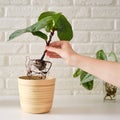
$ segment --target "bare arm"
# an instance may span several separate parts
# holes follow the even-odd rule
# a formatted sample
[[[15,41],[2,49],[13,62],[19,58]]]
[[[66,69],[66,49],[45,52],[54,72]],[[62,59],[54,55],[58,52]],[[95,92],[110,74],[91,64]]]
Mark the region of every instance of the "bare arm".
[[[51,47],[47,47],[48,52],[47,53],[48,56],[54,58],[63,58],[69,66],[70,65],[76,67],[78,67],[87,72],[91,74],[92,74],[97,77],[118,87],[120,87],[120,63],[116,62],[111,62],[102,60],[98,60],[94,58],[89,57],[80,55],[75,52],[72,48],[68,42],[63,41],[61,42],[54,42],[49,46]]]
[[[75,64],[74,66],[76,66],[91,74],[92,74],[97,77],[100,78],[100,79],[112,84],[118,87],[120,87],[120,63],[116,62],[105,61],[103,60],[99,60],[89,57],[78,55],[75,56],[73,60]]]

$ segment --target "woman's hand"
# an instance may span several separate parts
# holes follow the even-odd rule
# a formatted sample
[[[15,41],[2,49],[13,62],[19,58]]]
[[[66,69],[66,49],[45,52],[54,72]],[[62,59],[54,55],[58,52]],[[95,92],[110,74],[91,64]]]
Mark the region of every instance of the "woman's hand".
[[[72,59],[75,54],[78,54],[74,52],[69,42],[67,41],[55,41],[57,42],[53,42],[48,46],[46,47],[47,51],[46,55],[50,57],[51,58],[63,58],[66,62],[67,64],[72,65]]]
[[[57,41],[59,42],[54,42],[50,44],[51,45],[46,48],[47,50],[47,54],[46,52],[47,56],[48,56],[52,58],[63,58],[66,62],[69,65],[80,68],[85,71],[107,82],[116,86],[120,87],[120,63],[118,62],[112,62],[108,61],[100,60],[93,58],[85,56],[83,56],[74,52],[70,44],[68,43],[70,42],[64,41]]]

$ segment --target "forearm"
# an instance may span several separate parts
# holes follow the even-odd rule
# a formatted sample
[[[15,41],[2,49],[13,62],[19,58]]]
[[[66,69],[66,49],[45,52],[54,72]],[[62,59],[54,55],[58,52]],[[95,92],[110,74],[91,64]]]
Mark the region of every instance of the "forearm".
[[[120,87],[120,63],[111,62],[100,60],[95,59],[90,57],[84,56],[82,56],[73,51],[69,43],[70,42],[62,41],[63,42],[58,41],[60,42],[55,42],[51,43],[49,47],[46,48],[48,52],[47,53],[48,56],[54,58],[63,58],[69,66],[70,65],[76,67],[78,67],[87,72],[99,78],[116,86]]]
[[[71,61],[73,66],[78,67],[87,72],[94,75],[95,76],[99,78],[116,86],[120,87],[120,63],[114,62],[110,62],[102,60],[98,60],[90,57],[84,56],[82,56],[77,54],[75,55],[73,56],[75,57],[72,57]]]

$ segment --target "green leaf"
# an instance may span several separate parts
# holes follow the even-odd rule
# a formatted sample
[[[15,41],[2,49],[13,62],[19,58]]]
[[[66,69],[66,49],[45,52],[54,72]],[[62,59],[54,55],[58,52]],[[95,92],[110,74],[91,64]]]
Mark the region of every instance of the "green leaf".
[[[47,40],[47,35],[39,31],[35,31],[37,32],[32,32],[33,35],[36,36],[43,38],[45,40]]]
[[[58,15],[58,13],[52,11],[48,11],[43,13],[39,16],[38,21],[39,21],[44,18],[49,16],[52,17],[52,20],[48,22],[46,26],[45,27],[46,32],[50,32],[53,28],[54,30],[55,21],[55,17],[59,16]]]
[[[52,16],[56,14],[56,12],[50,11],[46,11],[48,12],[44,12],[41,14],[40,15],[38,18],[38,22],[39,21],[44,18],[50,16]]]
[[[57,24],[59,20],[60,16],[62,16],[62,13],[56,13],[56,14],[52,16],[54,21],[55,27],[54,25],[55,29],[57,28]]]
[[[26,33],[26,29],[21,29],[19,30],[18,30],[14,32],[9,36],[9,40],[11,40],[18,36],[19,36],[24,33]]]
[[[33,33],[38,32],[38,31],[46,26],[48,22],[52,20],[52,17],[48,16],[50,17],[46,17],[42,19],[34,24],[24,29],[21,29],[14,32],[10,35],[9,40],[14,39],[16,37],[20,36],[21,34],[29,32],[33,34],[34,35]],[[40,35],[38,36],[44,39],[46,39],[45,34],[44,35]],[[41,32],[41,34],[42,34],[42,33]],[[36,34],[35,35],[36,37]]]
[[[81,83],[86,83],[92,81],[94,78],[94,76],[88,73],[83,77],[85,78],[81,79]]]
[[[94,80],[94,76],[84,71],[81,71],[80,79],[82,86],[88,90],[92,90],[93,88]]]
[[[42,36],[40,32],[38,36],[38,31],[39,31],[43,28],[45,28],[46,31],[49,32],[54,29],[55,30],[57,31],[57,34],[60,40],[65,40],[70,41],[72,39],[73,35],[73,33],[71,25],[65,17],[65,16],[60,13],[57,13],[52,11],[48,11],[43,13],[39,16],[38,20],[39,21],[34,24],[24,29],[21,29],[16,31],[10,35],[9,40],[13,39],[18,36],[19,36],[24,33],[29,32],[30,32],[34,35],[40,37],[44,39],[46,39],[45,33],[44,36],[42,33]]]
[[[81,71],[79,68],[78,68],[73,75],[74,78],[78,77],[80,75]]]
[[[118,59],[116,55],[113,51],[111,51],[108,56],[108,59],[109,61],[118,62]]]
[[[37,22],[29,27],[26,28],[26,31],[29,32],[34,32],[38,31],[43,28],[48,24],[48,22],[52,20],[52,17],[48,16],[49,17],[46,17]]]
[[[99,50],[98,52],[97,50],[96,57],[98,59],[103,60],[107,60],[107,56],[103,50]]]
[[[93,89],[94,81],[95,80],[91,80],[91,81],[84,83],[82,83],[82,86],[88,90],[92,90]]]
[[[88,90],[92,90],[93,89],[94,81],[94,76],[78,68],[73,75],[73,77],[77,77],[80,76],[80,82],[82,85],[82,86]]]
[[[69,41],[72,39],[73,35],[73,31],[71,25],[65,17],[65,16],[59,13],[57,16],[54,16],[55,24],[55,26],[54,26],[57,31],[57,34],[60,40],[64,40]]]
[[[52,20],[48,22],[45,28],[46,32],[50,32],[53,28],[54,30],[54,25],[53,20]]]
[[[60,40],[65,40],[70,41],[72,39],[73,35],[72,26],[71,25],[65,17],[65,16],[60,13],[56,13],[51,11],[47,11],[49,12],[46,12],[40,15],[38,20],[42,20],[42,19],[47,17],[45,16],[51,16],[53,19],[50,21],[49,22],[46,26],[46,31],[49,32],[50,32],[51,29],[53,29],[57,31],[57,34]]]

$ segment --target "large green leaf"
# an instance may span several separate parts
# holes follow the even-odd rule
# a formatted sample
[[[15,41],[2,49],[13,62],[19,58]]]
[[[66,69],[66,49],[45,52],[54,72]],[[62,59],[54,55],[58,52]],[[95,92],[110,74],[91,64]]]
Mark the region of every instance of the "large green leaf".
[[[94,80],[94,76],[84,71],[81,71],[80,79],[82,86],[88,90],[92,90],[93,88]]]
[[[60,16],[62,16],[62,13],[57,13],[52,16],[54,21],[55,27],[54,25],[55,29],[57,28],[57,24],[59,20]]]
[[[48,16],[51,16],[53,19],[47,24],[46,29],[47,32],[50,32],[51,29],[53,29],[57,31],[57,34],[60,40],[67,40],[68,41],[72,39],[73,35],[72,26],[71,25],[65,17],[65,16],[60,13],[56,13],[51,11],[47,11],[49,12],[44,12],[44,13],[40,15],[38,20],[40,20]]]
[[[73,35],[73,31],[71,25],[65,17],[65,16],[59,13],[59,14],[56,15],[58,16],[54,16],[55,24],[55,26],[54,26],[57,31],[57,34],[60,40],[65,40],[70,41],[72,39]]]
[[[37,22],[29,27],[26,28],[26,31],[30,32],[34,32],[38,31],[43,28],[48,24],[48,22],[52,20],[52,18],[53,17],[49,16],[47,17],[46,17]]]
[[[49,16],[52,17],[52,20],[48,22],[46,26],[45,27],[46,32],[50,32],[53,28],[54,30],[54,26],[55,24],[53,16],[57,16],[57,13],[52,11],[48,11],[43,13],[39,16],[38,21],[39,21],[44,18]]]
[[[49,32],[54,29],[54,24],[52,19],[51,21],[49,21],[45,27],[46,32]]]
[[[99,50],[98,52],[97,50],[96,57],[98,59],[103,60],[107,60],[107,56],[103,50]]]
[[[38,18],[38,22],[39,21],[44,18],[50,16],[52,16],[56,14],[56,12],[52,11],[46,11],[48,12],[44,12],[41,14],[40,15]]]
[[[73,77],[77,78],[76,77],[80,76],[80,82],[84,88],[86,88],[88,90],[92,90],[93,88],[94,80],[94,76],[78,68],[75,72],[74,71]]]
[[[35,31],[37,32],[32,32],[33,35],[36,36],[43,38],[45,40],[47,40],[47,35],[43,33],[40,31]]]
[[[19,36],[24,33],[26,33],[26,29],[19,29],[21,30],[17,30],[14,32],[9,36],[9,40],[11,40],[18,36]]]
[[[38,31],[46,26],[48,22],[52,20],[52,17],[48,16],[49,17],[46,17],[42,19],[34,24],[24,29],[21,29],[14,32],[10,35],[9,40],[14,39],[16,37],[20,36],[22,34],[27,32],[34,33]],[[44,33],[44,37],[43,36],[43,35],[40,36],[39,34],[39,37],[43,38],[46,36],[45,35]],[[34,35],[34,34],[33,33],[33,35]],[[36,34],[35,33],[35,35],[36,35]]]
[[[73,33],[71,25],[65,17],[65,16],[60,13],[56,13],[52,11],[48,11],[43,13],[39,16],[38,20],[39,21],[34,24],[24,29],[21,29],[16,31],[10,35],[9,40],[13,39],[18,36],[19,36],[24,33],[29,32],[31,32],[33,35],[37,35],[38,37],[42,37],[40,38],[46,39],[45,36],[46,35],[38,35],[38,30],[39,31],[43,28],[45,28],[46,31],[49,32],[53,29],[57,31],[57,34],[60,40],[66,40],[68,41],[72,39],[73,35]],[[37,34],[33,34],[33,33],[37,32]]]

